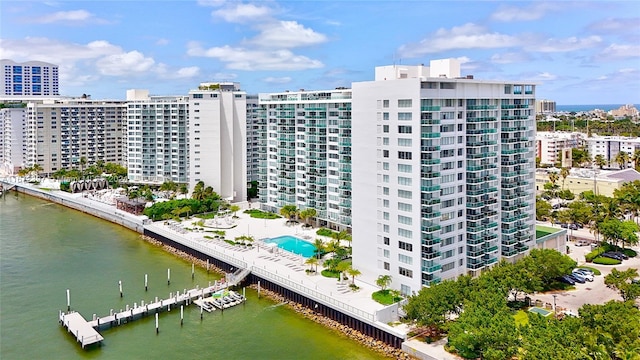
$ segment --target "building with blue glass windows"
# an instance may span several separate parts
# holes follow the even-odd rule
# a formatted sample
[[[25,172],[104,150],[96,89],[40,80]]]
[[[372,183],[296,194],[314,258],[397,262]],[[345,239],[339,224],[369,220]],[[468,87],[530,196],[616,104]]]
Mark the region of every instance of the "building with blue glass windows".
[[[59,96],[58,70],[58,66],[50,63],[35,61],[31,61],[19,63],[6,59],[1,59],[0,66],[2,69],[1,96],[43,96],[48,97],[55,96]]]

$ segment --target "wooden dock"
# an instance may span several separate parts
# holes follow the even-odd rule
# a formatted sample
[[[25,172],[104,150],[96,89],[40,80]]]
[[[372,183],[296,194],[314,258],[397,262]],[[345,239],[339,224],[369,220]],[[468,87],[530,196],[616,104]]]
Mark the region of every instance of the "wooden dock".
[[[135,304],[130,309],[127,304],[127,308],[118,312],[112,312],[108,315],[103,317],[95,317],[88,322],[80,313],[71,311],[67,313],[60,311],[59,316],[59,321],[70,333],[74,335],[83,348],[88,345],[101,342],[104,338],[99,334],[97,330],[108,327],[121,325],[146,316],[151,314],[155,314],[165,310],[169,311],[173,308],[183,305],[188,305],[196,299],[203,298],[216,292],[227,288],[228,283],[217,283],[212,286],[204,288],[195,288],[182,293],[177,292],[166,299],[155,300],[154,302],[146,304]]]

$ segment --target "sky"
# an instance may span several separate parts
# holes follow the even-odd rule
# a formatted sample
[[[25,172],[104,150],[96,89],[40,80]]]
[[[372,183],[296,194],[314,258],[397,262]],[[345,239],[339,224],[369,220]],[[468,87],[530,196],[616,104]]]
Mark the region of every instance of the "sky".
[[[57,64],[60,68],[60,94],[70,96],[88,94],[95,99],[124,99],[127,89],[148,89],[152,95],[182,95],[206,81],[235,81],[248,93],[281,92],[287,90],[320,90],[351,86],[352,82],[374,80],[374,66],[397,64],[408,65],[426,64],[435,59],[456,58],[462,62],[462,75],[474,75],[475,79],[532,82],[537,84],[536,98],[554,100],[559,105],[640,103],[640,1],[464,1],[333,1],[325,0],[291,1],[166,0],[92,1],[48,1],[38,2],[1,0],[0,5],[0,58],[21,62],[35,60]]]

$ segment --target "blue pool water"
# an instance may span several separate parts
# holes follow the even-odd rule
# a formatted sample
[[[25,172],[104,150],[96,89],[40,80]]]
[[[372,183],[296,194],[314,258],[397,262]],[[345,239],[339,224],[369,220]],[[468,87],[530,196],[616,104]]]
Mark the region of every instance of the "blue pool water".
[[[315,252],[315,246],[309,242],[290,235],[287,235],[278,237],[264,240],[265,243],[272,243],[277,244],[278,247],[285,250],[302,256],[308,258],[314,256]]]

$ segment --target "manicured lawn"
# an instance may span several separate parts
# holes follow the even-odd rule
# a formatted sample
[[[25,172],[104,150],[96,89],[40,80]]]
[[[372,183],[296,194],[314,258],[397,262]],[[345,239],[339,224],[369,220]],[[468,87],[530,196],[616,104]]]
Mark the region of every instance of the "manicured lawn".
[[[266,212],[256,209],[252,209],[250,210],[246,210],[243,212],[251,215],[249,216],[253,218],[266,219],[276,219],[281,218],[281,216],[277,214],[268,212]]]
[[[377,302],[384,305],[390,305],[403,299],[399,296],[394,297],[391,291],[387,289],[385,290],[380,290],[372,294],[372,299]]]
[[[559,231],[559,229],[557,229],[549,227],[540,226],[536,226],[536,239],[538,239],[542,237]]]
[[[336,271],[332,271],[327,269],[323,270],[322,270],[321,274],[325,277],[332,278],[339,278],[340,273]]]

